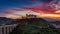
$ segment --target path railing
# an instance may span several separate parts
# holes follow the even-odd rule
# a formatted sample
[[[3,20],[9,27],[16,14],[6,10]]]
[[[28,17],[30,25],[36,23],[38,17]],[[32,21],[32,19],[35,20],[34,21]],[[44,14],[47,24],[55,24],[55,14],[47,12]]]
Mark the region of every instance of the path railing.
[[[0,34],[7,34],[13,30],[17,25],[18,24],[15,24],[11,25],[6,25],[0,26]]]

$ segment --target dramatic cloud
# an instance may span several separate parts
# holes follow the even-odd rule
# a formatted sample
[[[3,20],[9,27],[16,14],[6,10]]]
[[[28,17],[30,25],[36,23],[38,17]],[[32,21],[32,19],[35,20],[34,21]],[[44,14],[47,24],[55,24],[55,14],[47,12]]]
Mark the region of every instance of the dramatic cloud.
[[[0,13],[0,17],[9,17],[9,18],[11,17],[14,16],[13,18],[15,18],[18,17],[19,18],[19,16],[25,16],[26,14],[35,14],[35,15],[41,16],[40,18],[43,17],[43,18],[58,18],[59,19],[60,18],[60,12],[59,11],[60,11],[60,3],[59,0],[57,1],[56,0],[20,0],[20,1],[18,0],[17,1],[15,0],[15,1],[9,1],[8,3],[7,1],[4,1],[7,2],[7,3],[4,3],[4,4],[7,4],[3,6],[8,6],[8,8],[7,7],[4,7],[2,6],[4,9],[1,9],[6,11],[3,11],[4,13],[3,13],[2,14]],[[21,8],[23,8],[21,9]],[[2,3],[3,4],[3,3]],[[6,10],[5,9],[6,9]],[[2,12],[2,11],[1,11]]]
[[[53,12],[49,11],[44,11],[44,9],[40,8],[25,8],[27,9],[23,8],[25,9],[16,8],[16,9],[9,10],[1,15],[0,13],[1,18],[3,15],[3,17],[12,18],[19,18],[21,16],[26,16],[26,14],[31,14],[39,16],[41,18],[51,18],[56,19],[60,19],[60,13],[59,12],[60,10],[54,11]]]

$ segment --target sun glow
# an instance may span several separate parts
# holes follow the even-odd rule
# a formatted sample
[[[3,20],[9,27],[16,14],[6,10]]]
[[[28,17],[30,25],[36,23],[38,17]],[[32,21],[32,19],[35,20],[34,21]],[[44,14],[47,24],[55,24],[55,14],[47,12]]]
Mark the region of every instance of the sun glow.
[[[34,9],[34,8],[31,8],[31,9],[23,9],[23,10],[20,9],[20,10],[10,10],[11,12],[8,11],[8,12],[7,12],[5,17],[7,17],[7,18],[12,18],[12,19],[22,19],[22,16],[23,16],[23,18],[27,18],[26,14],[32,14],[38,16],[39,18],[53,18],[54,19],[54,18],[60,19],[60,10],[54,11],[51,12],[51,11],[43,11],[43,9],[40,8],[40,9],[36,8]],[[2,16],[5,15],[5,13]],[[37,9],[37,10],[36,9]]]

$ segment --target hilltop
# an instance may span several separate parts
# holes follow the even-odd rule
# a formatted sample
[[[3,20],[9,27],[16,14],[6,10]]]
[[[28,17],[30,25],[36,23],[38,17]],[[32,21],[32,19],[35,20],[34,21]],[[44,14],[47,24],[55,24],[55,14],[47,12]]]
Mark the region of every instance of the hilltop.
[[[8,34],[60,34],[58,33],[57,32],[53,26],[43,19],[41,18],[31,18],[29,19],[22,19],[17,21],[18,24],[19,22],[19,24],[16,28],[15,27],[13,31]]]

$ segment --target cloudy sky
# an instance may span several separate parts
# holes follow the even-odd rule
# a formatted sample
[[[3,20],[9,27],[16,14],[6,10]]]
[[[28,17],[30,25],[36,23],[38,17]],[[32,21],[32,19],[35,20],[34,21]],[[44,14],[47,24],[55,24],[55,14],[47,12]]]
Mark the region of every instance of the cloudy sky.
[[[46,8],[48,6],[50,2],[54,2],[59,3],[60,6],[60,3],[59,2],[60,0],[56,0],[58,1],[54,0],[0,0],[0,16],[4,16],[8,13],[13,14],[11,13],[15,13],[17,12],[12,11],[17,9],[20,10],[17,8],[24,8],[28,7],[26,8],[35,7],[33,8],[38,7],[42,7]],[[45,13],[53,14],[52,13],[54,12],[48,11],[46,12]],[[49,18],[48,20],[50,20]],[[34,10],[35,10],[35,9],[34,8]],[[43,11],[42,10],[42,12],[43,12]],[[60,14],[59,13],[59,15],[60,15]],[[52,19],[51,18],[51,20],[52,20]]]
[[[53,0],[0,0],[0,12],[3,12],[10,9],[14,8],[18,8],[31,7],[35,7],[40,6],[44,3],[48,3]]]

